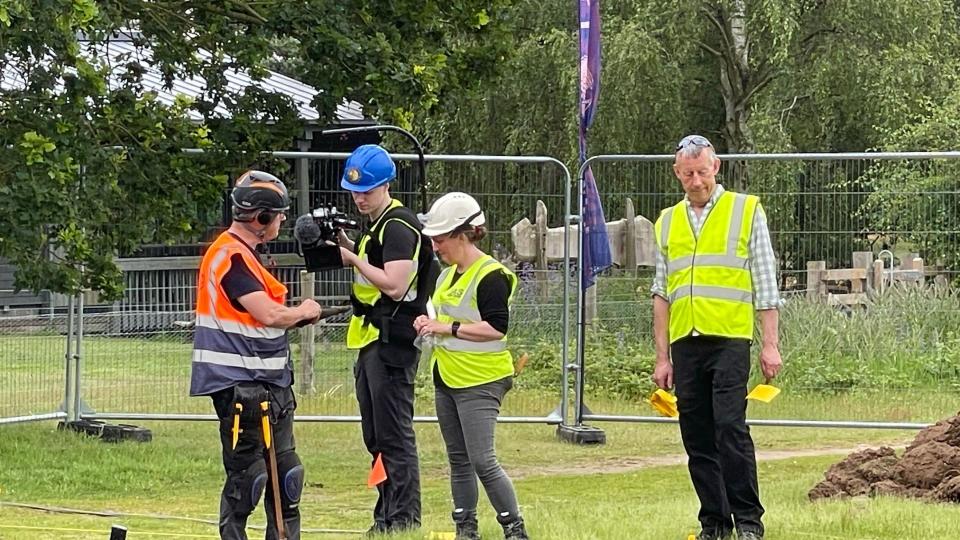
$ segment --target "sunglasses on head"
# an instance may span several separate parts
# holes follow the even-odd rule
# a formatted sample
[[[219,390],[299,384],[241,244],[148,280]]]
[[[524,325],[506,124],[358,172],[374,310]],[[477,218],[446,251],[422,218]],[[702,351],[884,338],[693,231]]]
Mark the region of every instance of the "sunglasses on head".
[[[709,140],[702,136],[698,135],[690,135],[683,138],[678,144],[674,152],[678,152],[688,147],[692,146],[704,148],[709,147],[713,147]]]

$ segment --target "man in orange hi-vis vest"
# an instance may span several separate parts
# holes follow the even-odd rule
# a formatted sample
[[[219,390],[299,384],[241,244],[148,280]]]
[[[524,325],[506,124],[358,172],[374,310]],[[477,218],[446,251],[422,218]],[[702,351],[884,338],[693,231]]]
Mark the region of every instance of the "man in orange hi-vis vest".
[[[220,422],[220,434],[226,479],[221,498],[219,526],[221,538],[246,540],[246,521],[266,490],[267,539],[278,538],[274,493],[265,487],[271,480],[265,460],[266,451],[260,426],[261,402],[268,401],[280,496],[280,510],[286,539],[300,539],[299,502],[303,484],[303,466],[295,451],[293,428],[295,401],[291,387],[293,381],[287,329],[319,320],[321,308],[313,299],[307,299],[294,308],[285,305],[287,290],[261,263],[255,248],[276,238],[290,203],[287,189],[277,177],[261,171],[246,171],[236,182],[231,194],[233,223],[209,248],[202,261],[198,279],[195,335],[190,394],[194,396],[210,395]]]

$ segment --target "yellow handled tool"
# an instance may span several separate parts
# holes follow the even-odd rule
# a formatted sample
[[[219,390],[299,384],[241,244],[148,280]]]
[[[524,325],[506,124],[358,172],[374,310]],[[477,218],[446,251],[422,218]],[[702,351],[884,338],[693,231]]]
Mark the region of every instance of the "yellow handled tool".
[[[235,403],[235,412],[233,420],[232,433],[232,449],[235,450],[237,446],[239,438],[239,434],[243,431],[240,428],[240,418],[243,408],[242,403]]]

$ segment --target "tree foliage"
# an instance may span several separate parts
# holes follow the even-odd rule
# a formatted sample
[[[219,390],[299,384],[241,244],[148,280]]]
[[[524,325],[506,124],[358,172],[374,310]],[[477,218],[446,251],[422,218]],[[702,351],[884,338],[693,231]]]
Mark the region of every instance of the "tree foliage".
[[[191,0],[3,0],[0,4],[0,70],[4,75],[0,106],[0,254],[17,266],[17,287],[72,292],[86,287],[115,298],[122,290],[114,255],[146,242],[168,242],[196,228],[198,211],[216,207],[230,174],[260,161],[259,151],[290,148],[302,127],[290,99],[252,87],[238,89],[228,85],[227,70],[236,69],[262,79],[270,62],[282,65],[296,59],[301,67],[297,74],[318,90],[314,102],[326,122],[342,98],[359,100],[370,114],[409,125],[417,114],[424,114],[443,98],[476,86],[500,56],[507,20],[500,0],[402,1],[282,0],[211,2]],[[204,95],[165,103],[143,87],[144,76],[152,66],[169,86],[177,78],[204,80]],[[137,53],[113,66],[101,52],[111,40],[132,38]],[[182,148],[203,148],[205,155],[183,154]],[[215,114],[217,107],[226,108],[228,120]]]

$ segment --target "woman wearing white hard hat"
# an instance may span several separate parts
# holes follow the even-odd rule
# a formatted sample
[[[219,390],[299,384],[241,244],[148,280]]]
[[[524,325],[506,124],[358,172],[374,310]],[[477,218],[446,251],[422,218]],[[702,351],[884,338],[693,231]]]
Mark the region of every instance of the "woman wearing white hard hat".
[[[435,385],[436,410],[451,469],[451,484],[457,540],[475,540],[480,539],[476,512],[478,501],[477,480],[478,476],[497,514],[507,540],[525,540],[529,538],[519,511],[515,492],[511,481],[497,461],[494,448],[494,431],[503,397],[512,386],[513,364],[506,340],[509,320],[509,304],[517,285],[516,275],[475,245],[486,235],[484,214],[476,200],[466,193],[454,192],[440,197],[432,206],[429,213],[420,217],[424,225],[423,234],[431,238],[437,255],[449,266],[440,275],[432,300],[437,318],[418,317],[413,324],[419,335],[436,337],[431,359],[431,370]]]

